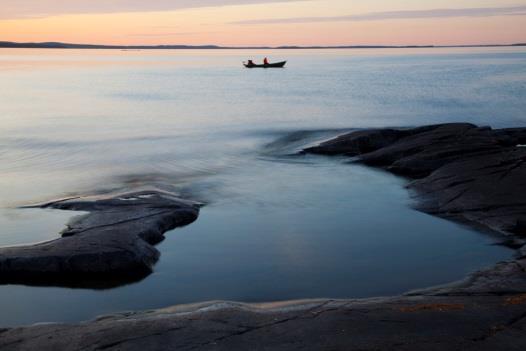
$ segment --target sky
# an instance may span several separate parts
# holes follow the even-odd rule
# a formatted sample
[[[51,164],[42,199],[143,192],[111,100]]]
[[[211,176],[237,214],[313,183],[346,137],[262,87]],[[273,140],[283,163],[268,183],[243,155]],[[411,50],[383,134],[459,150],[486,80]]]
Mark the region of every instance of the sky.
[[[512,43],[526,42],[526,0],[315,0],[292,1],[288,0],[0,0],[0,41],[35,42],[57,41],[61,42],[134,45],[178,44],[197,45],[213,44],[227,46],[333,45],[446,45]]]

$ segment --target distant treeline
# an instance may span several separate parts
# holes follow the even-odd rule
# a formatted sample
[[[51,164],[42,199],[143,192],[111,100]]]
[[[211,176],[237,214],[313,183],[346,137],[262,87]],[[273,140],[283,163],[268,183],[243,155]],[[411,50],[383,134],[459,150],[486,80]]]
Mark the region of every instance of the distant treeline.
[[[76,44],[56,42],[30,43],[20,43],[4,41],[0,41],[0,48],[38,48],[61,49],[222,49],[222,47],[211,45],[196,46],[180,45],[167,45],[149,46],[145,45],[133,46],[111,45],[83,44]]]
[[[213,45],[200,45],[196,46],[190,45],[158,45],[154,46],[144,45],[127,46],[119,45],[76,44],[56,42],[30,43],[21,43],[5,41],[0,41],[0,48],[37,48],[60,49],[122,49],[120,50],[163,49],[292,49],[346,49],[399,48],[429,48],[452,47],[499,47],[522,46],[526,46],[526,43],[506,44],[480,45],[465,45],[443,46],[428,45],[418,46],[413,45],[409,46],[366,45],[352,46],[284,46],[272,47],[264,46],[242,47],[229,47]]]

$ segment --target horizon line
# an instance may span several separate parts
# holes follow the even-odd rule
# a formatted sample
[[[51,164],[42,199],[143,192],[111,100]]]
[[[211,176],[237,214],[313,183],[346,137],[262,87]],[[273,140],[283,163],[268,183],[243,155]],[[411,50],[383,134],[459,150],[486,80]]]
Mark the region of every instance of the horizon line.
[[[322,49],[379,48],[456,48],[467,47],[503,47],[526,46],[526,41],[522,42],[512,43],[473,44],[461,44],[439,45],[430,44],[420,45],[397,45],[367,44],[355,45],[351,44],[333,45],[300,45],[260,46],[256,45],[250,46],[225,46],[213,44],[194,45],[192,44],[168,44],[146,45],[97,44],[71,43],[55,41],[39,42],[24,42],[0,41],[0,48],[31,48],[54,49],[155,49]]]

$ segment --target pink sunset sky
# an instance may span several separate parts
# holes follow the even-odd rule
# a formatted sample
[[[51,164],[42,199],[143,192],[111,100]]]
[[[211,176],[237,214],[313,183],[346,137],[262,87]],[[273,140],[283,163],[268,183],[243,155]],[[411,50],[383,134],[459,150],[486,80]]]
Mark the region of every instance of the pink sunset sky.
[[[0,40],[24,42],[58,41],[76,43],[121,44],[127,45],[140,44],[184,44],[195,45],[212,44],[234,46],[266,45],[270,46],[289,45],[422,45],[427,44],[442,45],[508,43],[526,42],[526,1],[490,0],[374,0],[312,0],[300,1],[278,0],[118,0],[0,0]]]

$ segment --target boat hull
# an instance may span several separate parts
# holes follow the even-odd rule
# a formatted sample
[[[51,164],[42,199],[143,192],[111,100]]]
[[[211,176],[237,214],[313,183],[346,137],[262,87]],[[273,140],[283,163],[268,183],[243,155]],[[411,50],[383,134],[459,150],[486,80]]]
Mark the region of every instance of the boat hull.
[[[287,62],[288,61],[285,61],[281,62],[267,64],[256,65],[258,64],[251,65],[248,65],[244,63],[244,66],[247,68],[283,68]]]

